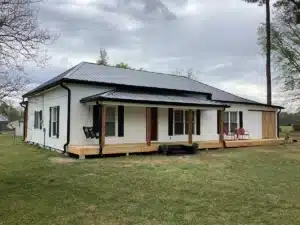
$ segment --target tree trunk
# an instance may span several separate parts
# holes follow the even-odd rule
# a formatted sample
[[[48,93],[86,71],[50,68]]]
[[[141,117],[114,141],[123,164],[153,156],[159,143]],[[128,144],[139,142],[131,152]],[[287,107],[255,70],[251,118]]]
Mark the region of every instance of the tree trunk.
[[[271,32],[270,25],[271,27],[270,14],[270,0],[266,0],[266,74],[267,92],[267,104],[270,105],[272,104],[272,98],[271,81]]]

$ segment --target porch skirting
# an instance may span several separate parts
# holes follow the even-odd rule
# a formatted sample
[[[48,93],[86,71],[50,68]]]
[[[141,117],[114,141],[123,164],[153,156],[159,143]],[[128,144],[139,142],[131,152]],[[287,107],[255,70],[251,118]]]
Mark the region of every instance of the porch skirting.
[[[268,139],[246,140],[225,140],[224,143],[217,141],[199,141],[193,142],[199,144],[199,149],[213,149],[237,147],[261,146],[268,145],[278,145],[284,143],[284,138],[276,138],[274,139]],[[148,152],[154,152],[158,151],[159,145],[164,144],[184,144],[188,145],[188,142],[178,142],[160,143],[151,143],[150,147],[145,143],[121,144],[106,144],[102,150],[102,155],[117,154],[137,153]],[[100,155],[100,149],[98,145],[70,145],[67,152],[81,156],[90,155]]]

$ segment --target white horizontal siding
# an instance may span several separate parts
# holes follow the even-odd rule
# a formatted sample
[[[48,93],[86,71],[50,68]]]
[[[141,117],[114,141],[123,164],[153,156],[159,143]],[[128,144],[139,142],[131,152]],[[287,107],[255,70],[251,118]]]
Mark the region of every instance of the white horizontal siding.
[[[27,141],[36,143],[42,145],[45,143],[46,146],[60,150],[63,150],[63,147],[66,142],[67,138],[67,91],[60,87],[56,87],[40,95],[28,98],[28,122]],[[60,106],[60,115],[59,134],[59,138],[53,137],[49,137],[49,118],[50,120],[49,111],[49,107]],[[43,129],[34,129],[34,112],[42,110],[43,116],[43,128],[46,128],[45,137],[44,134]]]

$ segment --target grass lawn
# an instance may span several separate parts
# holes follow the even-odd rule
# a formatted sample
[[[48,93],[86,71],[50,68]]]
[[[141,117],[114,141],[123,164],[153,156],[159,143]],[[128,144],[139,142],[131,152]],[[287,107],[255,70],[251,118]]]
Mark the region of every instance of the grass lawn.
[[[194,156],[136,156],[81,160],[65,158],[56,153],[23,144],[19,141],[14,144],[9,136],[2,136],[0,138],[0,224],[44,225],[65,224],[79,225],[102,224],[110,225],[125,224],[181,224],[274,224],[283,225],[300,224],[300,144],[294,144],[287,146],[256,148],[245,148],[204,152]]]
[[[285,133],[290,132],[294,131],[293,130],[293,126],[280,126],[281,130],[281,132]]]

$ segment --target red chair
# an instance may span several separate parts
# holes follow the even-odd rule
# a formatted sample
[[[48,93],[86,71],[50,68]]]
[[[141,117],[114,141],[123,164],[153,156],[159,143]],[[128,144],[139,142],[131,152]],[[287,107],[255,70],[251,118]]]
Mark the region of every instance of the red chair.
[[[243,128],[239,128],[237,134],[238,139],[244,139],[244,136],[247,136],[248,138],[248,140],[250,135],[248,131],[247,131]]]
[[[224,128],[224,133],[225,135],[230,137],[231,140],[235,140],[235,136],[236,134],[232,132],[229,132],[227,128]]]

